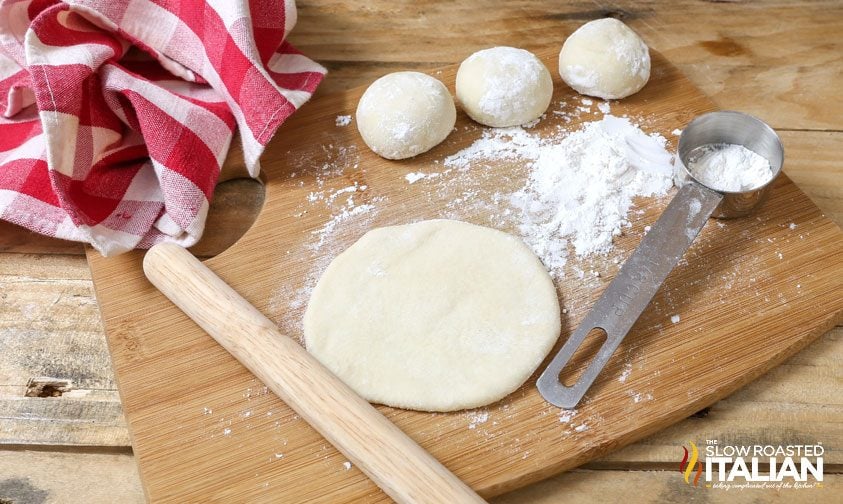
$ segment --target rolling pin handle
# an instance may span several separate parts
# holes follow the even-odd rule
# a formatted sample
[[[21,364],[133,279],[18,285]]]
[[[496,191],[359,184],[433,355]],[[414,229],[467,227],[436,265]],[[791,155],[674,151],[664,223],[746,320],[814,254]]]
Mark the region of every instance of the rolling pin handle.
[[[359,396],[296,342],[280,332],[276,326],[208,268],[183,248],[174,244],[162,243],[151,248],[144,257],[143,269],[150,282],[340,451],[398,503],[483,503],[483,499],[371,405]]]

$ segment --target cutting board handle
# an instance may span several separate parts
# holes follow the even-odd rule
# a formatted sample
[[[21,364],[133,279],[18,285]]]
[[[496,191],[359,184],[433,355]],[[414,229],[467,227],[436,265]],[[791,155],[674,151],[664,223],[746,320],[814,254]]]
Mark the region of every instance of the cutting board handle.
[[[185,249],[173,244],[162,243],[151,248],[144,257],[143,268],[146,276],[158,289],[348,458],[393,499],[401,503],[445,503],[484,502],[477,494],[367,402],[360,397],[312,356],[299,344],[281,333],[274,323],[267,318]]]

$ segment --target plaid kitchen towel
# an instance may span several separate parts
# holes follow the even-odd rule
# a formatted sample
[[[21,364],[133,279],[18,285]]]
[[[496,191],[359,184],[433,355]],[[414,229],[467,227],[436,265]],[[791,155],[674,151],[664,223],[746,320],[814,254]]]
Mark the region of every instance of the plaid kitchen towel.
[[[166,240],[189,246],[201,237],[210,199],[236,126],[240,134],[246,162],[252,177],[259,172],[259,156],[281,123],[310,98],[326,70],[297,51],[285,40],[296,21],[295,0],[1,0],[0,5],[0,217],[42,234],[90,243],[104,255],[112,255]]]

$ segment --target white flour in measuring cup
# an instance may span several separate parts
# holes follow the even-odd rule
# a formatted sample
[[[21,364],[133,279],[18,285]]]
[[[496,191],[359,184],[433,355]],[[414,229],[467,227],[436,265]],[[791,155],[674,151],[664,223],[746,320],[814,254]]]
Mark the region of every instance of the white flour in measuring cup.
[[[753,190],[762,186],[772,179],[773,174],[769,161],[765,158],[741,145],[719,143],[700,146],[693,150],[689,156],[688,169],[695,178],[708,187],[724,192],[740,192]]]

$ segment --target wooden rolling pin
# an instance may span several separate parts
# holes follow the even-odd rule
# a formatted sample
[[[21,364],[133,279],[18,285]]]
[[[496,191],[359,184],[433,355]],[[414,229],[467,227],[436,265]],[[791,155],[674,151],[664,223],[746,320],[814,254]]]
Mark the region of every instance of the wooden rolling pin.
[[[154,246],[146,253],[143,264],[145,275],[156,287],[359,468],[393,499],[401,503],[443,503],[484,502],[476,493],[334,375],[297,343],[281,333],[274,324],[185,249],[176,245],[164,243]]]

